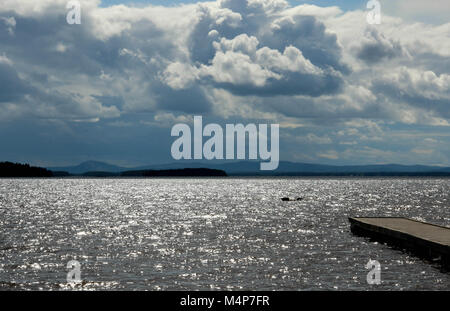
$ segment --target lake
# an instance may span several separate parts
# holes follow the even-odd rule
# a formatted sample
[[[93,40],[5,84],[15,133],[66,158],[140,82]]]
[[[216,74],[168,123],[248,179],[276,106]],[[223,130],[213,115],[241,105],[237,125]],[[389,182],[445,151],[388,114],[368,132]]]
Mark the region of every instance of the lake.
[[[428,262],[397,249],[350,234],[348,216],[403,216],[450,227],[450,179],[428,178],[230,178],[88,179],[68,178],[64,179],[0,179],[0,290],[65,290],[73,288],[87,290],[387,290],[450,290],[450,273],[441,271],[437,264]],[[365,264],[371,259],[381,263],[381,285],[367,285]],[[66,282],[67,264],[71,259],[79,262],[83,285],[74,286]],[[282,202],[281,197],[305,197],[302,201]]]

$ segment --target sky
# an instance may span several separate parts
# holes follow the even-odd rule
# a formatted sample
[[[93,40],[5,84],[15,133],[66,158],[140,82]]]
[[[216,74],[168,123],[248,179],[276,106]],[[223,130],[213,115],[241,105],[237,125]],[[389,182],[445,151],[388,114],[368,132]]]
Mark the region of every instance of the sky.
[[[380,1],[381,24],[367,23],[367,1],[225,0],[212,1],[142,0],[81,0],[81,24],[67,24],[67,0],[1,0],[0,8],[0,161],[24,162],[44,166],[72,165],[91,159],[129,167],[141,165],[173,162],[170,151],[174,138],[169,134],[176,123],[192,124],[193,116],[202,116],[204,124],[280,124],[280,160],[340,165],[394,163],[450,166],[450,3],[446,0],[424,1],[414,0]]]

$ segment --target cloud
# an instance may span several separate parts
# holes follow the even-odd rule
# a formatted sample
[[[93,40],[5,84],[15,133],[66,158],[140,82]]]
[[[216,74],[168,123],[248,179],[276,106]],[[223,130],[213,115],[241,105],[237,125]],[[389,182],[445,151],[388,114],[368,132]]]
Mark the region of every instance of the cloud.
[[[161,80],[173,89],[176,90],[185,89],[192,85],[199,77],[199,70],[196,68],[188,64],[179,62],[175,62],[170,64],[169,64],[162,74]]]
[[[12,66],[13,63],[12,62],[6,55],[0,55],[0,63],[6,65]]]
[[[14,17],[2,17],[1,16],[0,21],[3,21],[4,25],[5,25],[7,30],[9,34],[9,35],[13,36],[14,34],[14,30],[16,26],[16,21]]]
[[[105,114],[94,117],[109,117],[129,112],[148,111],[182,111],[188,113],[210,112],[219,104],[214,102],[218,88],[242,98],[252,97],[253,106],[263,113],[273,111],[286,115],[324,117],[387,117],[394,106],[384,106],[386,97],[381,92],[381,82],[363,73],[357,59],[368,65],[380,64],[387,60],[398,62],[405,62],[426,51],[441,53],[424,42],[420,54],[409,53],[411,41],[403,42],[381,29],[362,27],[359,44],[343,44],[352,33],[341,26],[347,24],[345,20],[354,21],[358,15],[342,12],[336,7],[322,8],[310,5],[291,6],[285,1],[233,1],[229,0],[186,5],[172,8],[159,6],[133,7],[121,5],[104,8],[98,6],[98,2],[82,2],[83,21],[82,25],[66,25],[63,18],[66,11],[62,1],[54,3],[25,1],[15,8],[9,0],[0,5],[4,20],[15,21],[15,36],[2,35],[9,55],[13,55],[19,65],[16,69],[27,84],[45,93],[50,90],[67,97],[83,93],[84,98],[116,96],[122,98],[121,103],[92,110]],[[416,110],[418,99],[403,97],[402,104]],[[433,110],[433,119],[446,112],[440,108]],[[396,26],[397,20],[386,18],[384,23]],[[45,76],[48,82],[44,86],[38,76]],[[32,49],[22,49],[24,39]],[[108,113],[112,106],[118,113]],[[341,27],[333,27],[338,19]],[[380,67],[380,75],[386,76]],[[95,100],[90,103],[95,107]]]
[[[334,160],[339,159],[339,153],[334,150],[330,150],[322,153],[318,153],[317,156],[323,158]]]
[[[444,0],[425,1],[417,0],[398,0],[394,1],[390,1],[382,2],[382,10],[392,15],[400,16],[405,19],[412,21],[418,21],[432,23],[444,23],[448,22],[448,16],[450,16],[450,6],[448,5],[448,1]]]
[[[450,99],[450,74],[442,74],[438,75],[431,71],[425,71],[404,67],[400,67],[396,73],[387,73],[382,76],[375,79],[373,84],[373,88],[375,92],[382,94],[391,102],[399,102],[414,108],[418,108],[430,115],[439,116],[446,119],[450,119],[450,111],[449,107]],[[412,120],[414,123],[418,120]]]
[[[189,45],[192,65],[199,69],[202,82],[209,83],[208,76],[214,82],[213,86],[224,88],[233,93],[243,95],[261,94],[267,97],[281,94],[307,94],[313,96],[338,92],[342,84],[342,74],[348,73],[348,69],[339,59],[340,48],[337,44],[336,36],[325,31],[325,26],[314,17],[305,15],[300,12],[290,10],[286,1],[221,1],[215,4],[198,6],[199,20],[190,36]],[[192,71],[187,71],[187,81],[192,77]]]
[[[376,29],[368,29],[365,36],[365,39],[361,45],[356,50],[357,57],[362,60],[369,64],[379,63],[381,61],[403,56],[404,52],[402,46],[397,42],[393,40],[387,39],[384,35],[379,33]]]
[[[194,114],[201,114],[221,122],[248,120],[280,123],[286,131],[294,131],[302,144],[316,146],[305,157],[297,154],[308,151],[290,150],[290,158],[315,158],[321,153],[322,159],[335,160],[351,159],[351,147],[357,145],[362,155],[367,156],[372,152],[382,158],[398,156],[398,151],[379,152],[384,147],[375,145],[400,128],[420,125],[425,134],[448,130],[450,119],[450,43],[448,36],[450,24],[414,21],[382,5],[382,25],[372,26],[366,23],[366,12],[358,10],[344,12],[336,6],[295,5],[283,0],[222,0],[174,6],[140,6],[120,5],[101,7],[100,1],[82,0],[82,25],[67,25],[66,20],[66,0],[2,0],[0,5],[0,109],[2,121],[29,120],[76,127],[100,126],[104,124],[135,125],[121,128],[135,128],[137,124],[162,129],[183,118],[187,120]],[[418,1],[411,1],[406,9],[438,13],[447,9],[445,4],[423,8]],[[450,161],[443,150],[432,153],[440,162]],[[416,146],[408,145],[403,150],[412,151]]]
[[[28,86],[24,80],[19,77],[19,75],[13,66],[13,62],[7,57],[4,55],[0,57],[0,103],[9,102],[15,102],[21,99],[28,94],[32,93],[34,90]]]
[[[432,151],[434,150],[426,149],[412,149],[411,152],[413,152],[417,154],[424,155],[429,155],[434,152]]]

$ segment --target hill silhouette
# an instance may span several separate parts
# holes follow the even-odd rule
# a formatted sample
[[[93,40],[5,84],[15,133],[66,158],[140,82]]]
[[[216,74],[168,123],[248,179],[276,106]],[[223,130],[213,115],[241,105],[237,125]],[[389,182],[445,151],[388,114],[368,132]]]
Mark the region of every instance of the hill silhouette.
[[[142,166],[131,168],[125,168],[98,161],[89,161],[76,166],[60,167],[48,167],[53,171],[66,171],[72,174],[95,176],[102,172],[103,176],[120,176],[121,173],[131,171],[148,171],[177,170],[189,168],[194,169],[205,168],[225,171],[227,175],[242,176],[450,176],[450,167],[446,167],[419,165],[382,164],[374,165],[342,165],[342,166],[280,161],[278,169],[271,171],[260,171],[260,161],[233,161],[229,162],[205,161],[179,161],[171,163]]]
[[[52,177],[54,176],[53,172],[44,168],[31,166],[28,164],[24,164],[8,162],[0,162],[0,177]]]
[[[29,164],[24,164],[8,162],[0,162],[0,177],[62,177],[71,176],[94,177],[215,177],[213,176],[222,177],[228,176],[225,171],[205,168],[191,168],[167,170],[140,170],[117,172],[91,171],[76,175],[63,171],[53,171],[43,168],[30,166]],[[106,164],[106,165],[101,164],[101,166],[110,168],[114,166]]]
[[[338,166],[281,161],[278,169],[274,171],[259,171],[259,161],[249,161],[227,162],[228,163],[182,161],[168,164],[144,166],[133,168],[125,168],[98,161],[89,161],[76,166],[46,168],[36,167],[25,164],[6,162],[0,162],[0,177],[60,177],[73,176],[96,177],[166,177],[225,176],[339,176],[437,176],[450,176],[450,167],[427,166],[421,165],[401,165],[395,164]]]
[[[71,174],[84,174],[88,172],[104,172],[115,173],[122,172],[128,170],[127,168],[118,166],[103,162],[97,161],[87,161],[77,165],[73,166],[59,167],[48,167],[52,171],[62,171],[67,172]]]

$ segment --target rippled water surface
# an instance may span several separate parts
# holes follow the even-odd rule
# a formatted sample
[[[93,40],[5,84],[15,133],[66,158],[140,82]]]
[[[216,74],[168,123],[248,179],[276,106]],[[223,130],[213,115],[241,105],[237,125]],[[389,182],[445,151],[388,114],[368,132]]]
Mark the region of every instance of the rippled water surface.
[[[348,216],[405,216],[450,227],[450,179],[436,179],[280,178],[226,179],[0,179],[0,290],[18,289],[45,290],[73,289],[66,283],[67,263],[74,259],[80,261],[83,284],[76,287],[80,289],[183,290],[236,289],[259,290],[354,290],[399,290],[450,290],[450,273],[441,271],[437,265],[420,259],[396,249],[352,235],[349,230]],[[371,258],[380,261],[382,284],[376,287],[367,285],[365,265]],[[304,196],[305,200],[297,202],[281,202],[280,198],[285,196]]]

